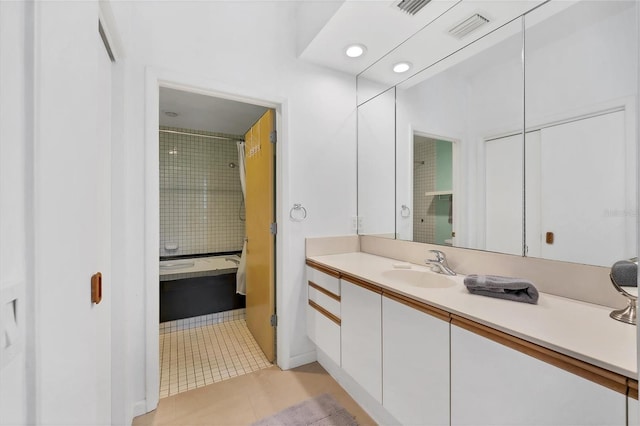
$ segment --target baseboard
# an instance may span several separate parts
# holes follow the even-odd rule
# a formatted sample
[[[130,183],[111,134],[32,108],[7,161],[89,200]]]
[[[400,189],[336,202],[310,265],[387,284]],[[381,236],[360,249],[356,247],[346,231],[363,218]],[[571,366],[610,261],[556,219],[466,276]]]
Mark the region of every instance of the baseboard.
[[[142,400],[137,402],[133,405],[132,414],[133,418],[137,417],[138,416],[143,415],[147,413],[146,404],[146,400]]]
[[[286,370],[294,368],[314,362],[317,360],[317,355],[315,350],[308,352],[298,355],[291,357],[287,360],[287,365],[283,366],[279,366],[281,369]]]
[[[353,379],[339,366],[333,361],[323,352],[317,348],[317,360],[322,366],[361,407],[377,424],[384,425],[394,425],[401,424],[387,410]]]

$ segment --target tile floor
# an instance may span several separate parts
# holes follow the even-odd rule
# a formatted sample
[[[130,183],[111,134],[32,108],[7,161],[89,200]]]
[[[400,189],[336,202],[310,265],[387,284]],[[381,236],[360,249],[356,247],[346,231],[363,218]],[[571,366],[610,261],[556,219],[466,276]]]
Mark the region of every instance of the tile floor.
[[[276,413],[286,408],[323,393],[328,393],[355,417],[360,426],[376,424],[363,410],[318,363],[312,363],[287,371],[282,371],[276,366],[265,369],[176,395],[161,399],[157,409],[152,412],[134,419],[133,426],[189,425],[247,425]]]
[[[161,334],[209,325],[240,319],[246,319],[246,308],[215,313],[177,320],[169,321],[160,323],[159,328]]]
[[[244,319],[233,319],[229,321],[160,333],[160,398],[164,398],[255,371],[272,366],[265,356],[248,330]]]

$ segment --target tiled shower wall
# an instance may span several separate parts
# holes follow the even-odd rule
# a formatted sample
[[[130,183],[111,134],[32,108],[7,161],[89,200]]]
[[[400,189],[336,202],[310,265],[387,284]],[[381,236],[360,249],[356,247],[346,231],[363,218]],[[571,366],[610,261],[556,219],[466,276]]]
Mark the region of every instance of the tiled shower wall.
[[[427,197],[424,193],[436,190],[436,141],[431,139],[415,136],[414,143],[414,186],[413,205],[414,209],[413,220],[413,242],[434,243],[436,237],[435,232],[436,219],[435,218],[435,203],[433,203],[433,197]]]
[[[160,256],[166,256],[235,251],[241,251],[245,232],[245,214],[239,172],[236,142],[160,132]],[[164,130],[173,130],[215,136],[227,136],[237,139],[244,139],[240,136],[165,127],[160,128]],[[173,242],[178,245],[178,250],[167,250],[166,245]],[[229,167],[230,163],[234,163],[235,167]]]

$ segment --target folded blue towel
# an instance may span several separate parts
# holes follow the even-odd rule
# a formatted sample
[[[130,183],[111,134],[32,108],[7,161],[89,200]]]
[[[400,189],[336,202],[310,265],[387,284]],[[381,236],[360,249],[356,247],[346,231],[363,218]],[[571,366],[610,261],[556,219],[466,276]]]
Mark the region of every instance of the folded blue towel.
[[[464,284],[470,293],[520,302],[533,304],[537,304],[539,294],[532,282],[524,279],[499,276],[489,275],[467,275],[464,280]]]

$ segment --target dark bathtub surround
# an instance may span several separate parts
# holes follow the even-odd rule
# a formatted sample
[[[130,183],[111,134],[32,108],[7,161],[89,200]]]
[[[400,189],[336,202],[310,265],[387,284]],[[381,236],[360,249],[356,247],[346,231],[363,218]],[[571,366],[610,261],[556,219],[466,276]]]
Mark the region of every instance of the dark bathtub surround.
[[[236,294],[236,272],[209,276],[169,280],[160,282],[160,322],[176,320],[238,309],[245,308],[245,296]]]
[[[238,167],[229,167],[230,163],[238,164],[237,146],[235,141],[209,139],[193,136],[165,133],[159,132],[160,148],[160,256],[169,256],[218,252],[237,251],[241,250],[245,231],[244,219],[244,207]],[[182,131],[213,136],[223,136],[241,139],[242,135],[232,135],[166,127],[160,129]],[[177,245],[177,250],[167,250],[173,244]]]

